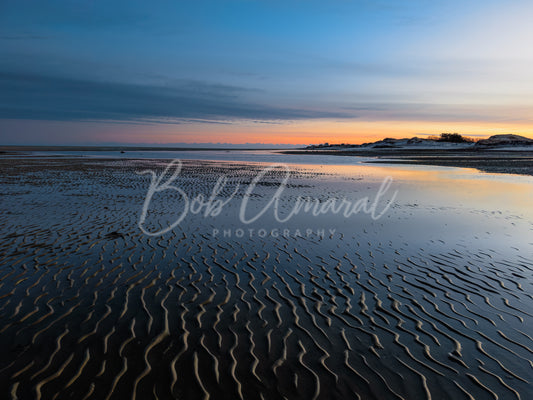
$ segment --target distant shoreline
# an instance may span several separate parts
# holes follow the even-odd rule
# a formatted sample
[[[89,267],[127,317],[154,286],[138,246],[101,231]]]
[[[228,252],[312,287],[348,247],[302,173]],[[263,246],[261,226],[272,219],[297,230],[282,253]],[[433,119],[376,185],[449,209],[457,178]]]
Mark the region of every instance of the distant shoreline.
[[[237,148],[227,147],[171,147],[149,146],[71,146],[23,145],[0,145],[0,154],[21,152],[42,151],[123,151],[127,152],[128,151],[248,151],[255,150],[278,151],[286,151],[294,148],[257,148],[253,147],[245,148],[235,147]]]

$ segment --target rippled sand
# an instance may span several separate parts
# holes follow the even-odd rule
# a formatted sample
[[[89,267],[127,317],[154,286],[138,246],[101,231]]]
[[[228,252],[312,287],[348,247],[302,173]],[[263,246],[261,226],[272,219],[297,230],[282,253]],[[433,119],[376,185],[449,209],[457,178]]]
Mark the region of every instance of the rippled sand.
[[[137,225],[150,177],[134,173],[149,168],[163,170],[164,161],[137,160],[21,159],[0,161],[2,180],[0,227],[0,392],[4,398],[21,399],[334,399],[527,399],[533,397],[533,257],[530,246],[513,249],[483,247],[483,243],[461,239],[455,241],[430,224],[424,225],[411,219],[418,204],[397,203],[383,219],[375,222],[364,216],[348,220],[337,217],[299,217],[291,220],[289,229],[326,229],[326,235],[214,237],[213,229],[240,228],[235,207],[228,206],[217,219],[190,215],[179,227],[160,237],[144,236]],[[293,179],[282,197],[281,209],[287,211],[298,194],[326,198],[375,192],[379,182],[361,175],[332,175],[317,168],[301,167],[293,170]],[[236,183],[247,184],[262,167],[256,164],[187,161],[177,182],[187,193],[208,195],[220,173],[229,175],[231,185],[222,194],[228,196]],[[508,238],[519,223],[531,234],[531,223],[516,216],[495,215],[481,208],[460,215],[459,219],[499,226]],[[156,198],[148,226],[156,229],[177,218],[178,195],[170,193]],[[257,190],[252,207],[260,207],[273,193],[280,174],[272,173]],[[455,211],[426,207],[425,219],[443,212],[450,224]],[[267,216],[252,227],[274,229],[280,225]]]

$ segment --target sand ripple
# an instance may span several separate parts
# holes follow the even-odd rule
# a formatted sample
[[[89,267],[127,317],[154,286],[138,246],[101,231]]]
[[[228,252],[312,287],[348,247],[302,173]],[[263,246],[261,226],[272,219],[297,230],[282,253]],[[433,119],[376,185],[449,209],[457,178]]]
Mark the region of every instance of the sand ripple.
[[[142,235],[135,227],[147,180],[133,173],[156,161],[33,160],[17,167],[5,164],[3,173],[9,185],[3,197],[0,234],[0,340],[3,346],[0,361],[0,392],[10,399],[147,399],[152,398],[227,399],[446,399],[525,399],[533,397],[533,260],[524,253],[515,256],[427,241],[425,247],[411,248],[399,237],[384,238],[372,231],[377,226],[369,226],[352,236],[346,232],[332,234],[332,239],[299,237],[212,238],[212,221],[196,218],[187,228],[155,239]],[[255,166],[188,161],[180,184],[192,192],[207,194],[218,172],[229,172],[234,182],[250,182]],[[321,177],[304,170],[296,174],[303,186],[292,189],[313,193],[313,180]],[[172,213],[172,197],[161,202],[162,213]],[[19,204],[27,205],[30,211],[21,212]]]

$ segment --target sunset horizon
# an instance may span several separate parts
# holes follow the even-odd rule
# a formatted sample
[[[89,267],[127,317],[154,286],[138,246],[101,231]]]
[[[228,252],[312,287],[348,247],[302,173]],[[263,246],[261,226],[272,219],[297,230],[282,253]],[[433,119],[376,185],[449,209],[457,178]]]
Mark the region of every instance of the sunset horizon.
[[[0,392],[11,399],[68,400],[306,400],[533,399],[533,50],[533,1],[527,0],[161,0],[0,0],[0,385]]]
[[[443,132],[457,132],[465,136],[486,137],[497,134],[515,134],[533,138],[533,83],[529,77],[533,66],[533,55],[526,50],[533,32],[529,19],[533,12],[533,6],[526,1],[501,2],[397,2],[335,1],[326,5],[319,2],[247,2],[239,1],[190,3],[166,2],[153,7],[137,1],[125,5],[58,1],[43,5],[36,2],[31,8],[16,2],[4,2],[0,9],[0,49],[4,56],[0,64],[0,145],[97,145],[111,142],[129,144],[216,143],[262,143],[304,145],[327,142],[359,144],[383,139],[438,135]]]

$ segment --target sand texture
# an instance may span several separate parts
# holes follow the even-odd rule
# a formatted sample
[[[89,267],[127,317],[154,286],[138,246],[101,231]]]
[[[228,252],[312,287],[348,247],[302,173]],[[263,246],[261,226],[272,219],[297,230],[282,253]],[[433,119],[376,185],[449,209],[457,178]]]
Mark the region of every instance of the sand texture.
[[[151,237],[142,233],[137,224],[150,177],[135,173],[147,169],[162,170],[164,162],[147,160],[20,159],[1,160],[2,192],[0,198],[0,392],[5,399],[428,399],[524,399],[533,397],[533,256],[530,246],[507,250],[506,244],[489,249],[481,242],[451,237],[430,224],[416,223],[409,218],[418,205],[399,201],[382,220],[300,216],[289,222],[290,236],[215,237],[213,229],[236,229],[241,225],[231,204],[216,219],[190,214],[181,225],[162,236]],[[375,191],[378,180],[366,180],[364,176],[336,174],[334,178],[317,168],[297,167],[280,203],[288,211],[299,193],[320,198]],[[218,176],[225,174],[230,182],[218,197],[229,196],[237,183],[249,184],[261,166],[250,163],[187,161],[176,183],[191,195],[208,195]],[[519,217],[495,215],[481,208],[468,211],[468,217],[507,229],[507,238],[519,224],[523,244],[531,243],[531,222]],[[155,199],[146,228],[156,230],[176,218],[178,195],[173,191]],[[274,170],[258,188],[251,207],[258,207],[271,196],[279,174]],[[266,216],[251,227],[275,229],[279,224]],[[296,236],[295,228],[310,228],[314,232],[322,227],[327,233]],[[428,206],[424,212],[437,216],[439,211]],[[235,197],[236,205],[243,196],[240,191]]]

